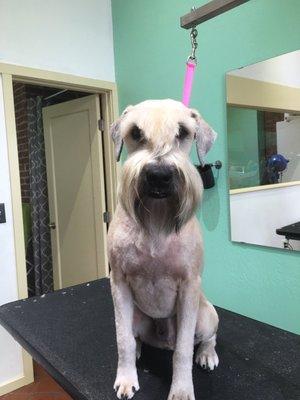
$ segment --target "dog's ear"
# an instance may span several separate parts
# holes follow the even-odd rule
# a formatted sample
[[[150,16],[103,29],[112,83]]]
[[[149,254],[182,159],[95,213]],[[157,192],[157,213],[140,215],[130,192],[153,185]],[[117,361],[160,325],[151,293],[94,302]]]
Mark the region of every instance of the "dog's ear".
[[[212,146],[217,137],[217,134],[200,115],[196,110],[191,110],[191,115],[196,121],[195,137],[196,145],[197,152],[199,161],[202,166],[205,164],[205,156]]]
[[[133,106],[128,106],[123,112],[119,119],[112,124],[110,128],[110,132],[112,139],[114,143],[115,151],[115,155],[117,162],[120,160],[122,150],[123,146],[123,140],[121,136],[120,127],[121,122],[123,118],[128,112],[132,107]]]

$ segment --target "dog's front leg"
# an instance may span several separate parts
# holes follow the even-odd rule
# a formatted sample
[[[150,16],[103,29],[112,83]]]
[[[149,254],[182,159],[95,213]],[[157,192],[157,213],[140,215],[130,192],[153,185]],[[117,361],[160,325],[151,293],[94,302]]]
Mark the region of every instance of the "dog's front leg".
[[[171,387],[168,400],[195,400],[192,376],[193,353],[194,343],[194,337],[198,310],[199,298],[199,290],[200,282],[197,278],[192,281],[184,281],[180,284],[177,302],[177,336],[175,349],[173,357],[173,374]]]
[[[139,390],[139,386],[136,367],[136,342],[133,333],[133,301],[130,289],[124,277],[119,274],[112,273],[111,278],[111,287],[114,304],[117,341],[118,353],[118,364],[116,380],[115,379],[114,388],[117,392],[117,396],[119,399],[124,398],[132,399],[135,391]]]

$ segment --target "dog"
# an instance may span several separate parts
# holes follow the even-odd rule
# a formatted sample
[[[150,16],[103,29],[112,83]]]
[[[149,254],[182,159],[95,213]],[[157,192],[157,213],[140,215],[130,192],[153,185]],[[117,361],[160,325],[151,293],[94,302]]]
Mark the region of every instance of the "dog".
[[[139,387],[136,365],[136,358],[140,356],[141,342],[160,348],[173,350],[173,374],[168,400],[195,400],[192,376],[193,354],[195,345],[200,343],[195,359],[203,368],[213,370],[220,363],[215,349],[218,324],[218,316],[213,306],[205,297],[201,288],[201,276],[203,261],[203,243],[199,225],[195,213],[201,198],[203,187],[199,173],[189,160],[189,155],[194,139],[201,164],[205,163],[203,158],[214,142],[216,134],[197,112],[174,100],[148,100],[126,109],[110,129],[118,161],[124,142],[129,156],[123,166],[118,191],[118,204],[108,232],[108,253],[111,270],[110,281],[114,307],[118,354],[118,365],[114,388],[119,399],[124,398],[131,399]]]

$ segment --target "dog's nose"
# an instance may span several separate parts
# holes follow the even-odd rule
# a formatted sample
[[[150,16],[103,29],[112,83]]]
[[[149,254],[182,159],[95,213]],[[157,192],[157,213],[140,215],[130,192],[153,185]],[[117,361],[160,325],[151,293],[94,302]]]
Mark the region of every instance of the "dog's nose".
[[[159,188],[168,186],[170,183],[172,179],[172,169],[166,166],[151,165],[153,166],[149,166],[146,170],[146,175],[147,181],[150,186]]]

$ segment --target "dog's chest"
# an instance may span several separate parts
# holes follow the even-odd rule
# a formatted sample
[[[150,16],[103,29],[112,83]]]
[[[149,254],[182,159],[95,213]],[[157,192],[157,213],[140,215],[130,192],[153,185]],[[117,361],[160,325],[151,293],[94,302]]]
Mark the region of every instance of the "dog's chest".
[[[122,269],[126,276],[141,275],[151,280],[157,280],[161,277],[166,277],[177,280],[184,278],[184,274],[186,273],[186,266],[187,262],[186,249],[179,239],[174,234],[174,237],[168,238],[163,237],[153,240],[142,237],[137,237],[132,240],[129,240],[122,258]]]
[[[175,280],[166,276],[161,276],[154,280],[149,279],[147,276],[139,275],[134,276],[128,276],[127,280],[131,289],[135,304],[139,307],[139,309],[152,318],[167,318],[173,315],[174,313],[177,295],[178,286],[178,282]]]
[[[184,258],[184,250],[181,243],[175,238],[172,240],[165,240],[165,242],[146,242],[140,243],[138,240],[128,245],[126,255],[123,259],[122,267],[132,291],[135,302],[142,311],[153,318],[166,318],[174,314],[179,281],[184,278],[187,272],[187,264]]]
[[[142,311],[154,318],[166,318],[174,313],[177,295],[180,282],[188,278],[193,279],[199,275],[202,262],[202,241],[197,220],[192,218],[178,233],[174,233],[167,236],[147,235],[135,224],[130,221],[120,210],[110,228],[108,242],[109,256],[112,269],[120,269],[124,275],[131,289],[135,302]]]

